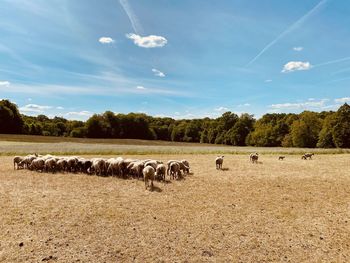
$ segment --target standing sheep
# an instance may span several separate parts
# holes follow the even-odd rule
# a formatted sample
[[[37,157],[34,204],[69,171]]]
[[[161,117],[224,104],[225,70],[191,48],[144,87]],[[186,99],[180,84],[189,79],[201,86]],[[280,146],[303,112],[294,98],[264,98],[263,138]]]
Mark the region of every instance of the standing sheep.
[[[166,167],[164,164],[158,164],[156,168],[156,179],[165,181]]]
[[[179,179],[181,174],[180,169],[181,168],[179,163],[176,161],[172,162],[171,162],[169,166],[170,175],[170,179],[175,179],[175,178]]]
[[[258,159],[259,157],[258,153],[251,153],[250,156],[250,161],[253,163],[258,163]]]
[[[142,171],[144,179],[145,184],[145,188],[146,190],[149,186],[149,181],[151,181],[151,185],[150,189],[153,190],[154,184],[153,186],[153,182],[155,178],[155,171],[153,167],[151,166],[146,166]]]
[[[223,159],[224,161],[224,156],[218,156],[215,160],[216,165],[216,169],[220,169],[218,170],[222,169]]]

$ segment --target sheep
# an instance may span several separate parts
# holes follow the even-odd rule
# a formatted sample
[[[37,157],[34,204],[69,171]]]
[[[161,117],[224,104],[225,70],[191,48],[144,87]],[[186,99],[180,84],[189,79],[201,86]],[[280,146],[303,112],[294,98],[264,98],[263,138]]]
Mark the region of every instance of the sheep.
[[[285,158],[285,156],[280,156],[279,155],[278,160],[284,160]]]
[[[156,179],[165,181],[166,167],[164,164],[158,164],[156,168]]]
[[[104,159],[100,158],[95,158],[90,161],[92,161],[91,170],[95,172],[96,175],[104,175],[106,168],[106,163]]]
[[[218,156],[215,160],[216,165],[216,169],[220,169],[218,170],[222,169],[223,159],[224,161],[224,156]]]
[[[77,167],[78,159],[77,157],[68,157],[67,162],[67,168],[68,172],[75,172],[77,171]]]
[[[25,156],[21,162],[20,161],[19,166],[23,167],[28,169],[32,162],[32,161],[38,157],[37,154],[33,154],[35,155],[29,155]]]
[[[155,171],[153,167],[151,166],[145,166],[142,171],[144,179],[145,184],[145,188],[146,190],[149,186],[149,181],[151,181],[150,188],[152,191],[154,186],[153,183],[153,182],[155,178]]]
[[[29,166],[30,171],[31,170],[34,170],[43,172],[45,167],[45,160],[42,158],[37,158],[33,160]]]
[[[132,159],[125,159],[120,162],[120,166],[121,174],[124,176],[128,174],[128,170],[127,167],[128,167],[130,163],[135,162],[140,160]]]
[[[171,162],[169,166],[170,176],[170,180],[171,178],[175,179],[175,178],[179,179],[180,174],[181,176],[180,168],[180,164],[178,162],[174,161],[175,162]]]
[[[119,157],[110,161],[110,162],[107,169],[107,174],[111,174],[112,176],[117,175],[122,175],[121,169],[121,165],[123,160],[123,158]]]
[[[187,164],[189,163],[185,160],[181,161],[177,160],[169,160],[167,163],[167,175],[169,175],[170,169],[170,164],[174,162],[178,163],[180,167],[180,170],[182,170],[184,174],[185,173],[188,171],[189,171],[189,166],[185,164],[187,163]]]
[[[189,173],[190,166],[188,161],[186,160],[181,160],[180,162],[182,163],[185,170],[184,171],[184,172]]]
[[[60,171],[65,172],[67,168],[67,160],[64,158],[62,158],[58,160],[56,166],[57,166],[57,170]]]
[[[51,158],[46,160],[45,159],[44,169],[46,172],[50,172],[50,170],[53,174],[55,172],[57,165],[56,159],[55,158]]]
[[[15,171],[16,167],[17,164],[17,169],[18,171],[19,167],[23,167],[23,165],[20,166],[19,164],[23,161],[24,158],[20,156],[15,156],[13,160],[14,168]]]
[[[302,157],[302,159],[307,160],[305,159],[310,159],[311,160],[313,155],[315,154],[313,153],[305,153]]]
[[[144,168],[144,165],[142,161],[135,161],[130,163],[127,168],[128,173],[137,177],[138,178],[140,178],[142,176],[142,172]],[[153,166],[152,168],[154,169]]]
[[[156,171],[156,169],[159,164],[163,164],[162,163],[161,161],[153,160],[146,160],[146,162],[144,164],[145,168],[147,166],[152,166]]]
[[[251,153],[250,156],[250,161],[253,163],[258,163],[258,157],[259,159],[258,153]]]

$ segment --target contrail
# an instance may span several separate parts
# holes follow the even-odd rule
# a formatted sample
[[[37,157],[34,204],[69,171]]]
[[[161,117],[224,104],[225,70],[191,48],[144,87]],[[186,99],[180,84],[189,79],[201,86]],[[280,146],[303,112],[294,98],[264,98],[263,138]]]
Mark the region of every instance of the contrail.
[[[344,57],[346,58],[336,59],[338,60],[333,60],[318,64],[313,66],[313,67],[317,67],[324,66],[337,63],[346,61],[350,60],[350,57]]]
[[[129,4],[128,0],[119,0],[120,3],[127,15],[136,34],[139,34],[143,32],[142,26],[141,26],[137,17]]]
[[[319,10],[322,6],[326,4],[329,0],[322,0],[312,9],[303,16],[300,18],[290,26],[283,32],[279,35],[259,52],[251,61],[250,60],[246,66],[246,67],[252,64],[253,63],[263,54],[277,42],[282,38],[297,28],[302,24],[312,15]]]

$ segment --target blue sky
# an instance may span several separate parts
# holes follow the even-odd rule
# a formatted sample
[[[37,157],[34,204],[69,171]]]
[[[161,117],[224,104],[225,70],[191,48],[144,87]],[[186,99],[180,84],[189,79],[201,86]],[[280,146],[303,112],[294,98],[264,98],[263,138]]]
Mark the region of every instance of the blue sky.
[[[0,0],[0,98],[7,98],[17,103],[21,112],[30,115],[45,114],[51,117],[56,115],[71,119],[85,120],[92,114],[110,110],[117,113],[142,112],[156,116],[168,116],[176,118],[216,117],[229,110],[238,113],[247,112],[259,117],[268,112],[300,112],[307,109],[317,111],[337,109],[343,102],[350,102],[350,29],[350,1],[322,0],[297,1],[293,0],[229,0],[225,1],[163,0],[138,1],[134,0]]]

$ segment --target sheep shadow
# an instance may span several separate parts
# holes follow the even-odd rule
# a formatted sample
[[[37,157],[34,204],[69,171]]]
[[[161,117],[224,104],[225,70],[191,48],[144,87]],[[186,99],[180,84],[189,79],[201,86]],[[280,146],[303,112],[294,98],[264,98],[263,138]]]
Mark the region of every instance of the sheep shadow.
[[[152,189],[148,191],[155,192],[159,193],[163,191],[162,189],[157,186],[154,185]]]
[[[219,170],[224,171],[229,171],[229,168],[222,168]]]

